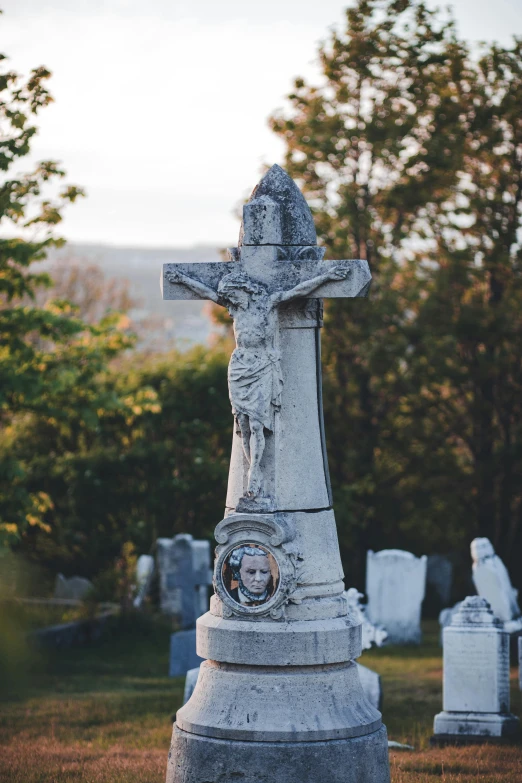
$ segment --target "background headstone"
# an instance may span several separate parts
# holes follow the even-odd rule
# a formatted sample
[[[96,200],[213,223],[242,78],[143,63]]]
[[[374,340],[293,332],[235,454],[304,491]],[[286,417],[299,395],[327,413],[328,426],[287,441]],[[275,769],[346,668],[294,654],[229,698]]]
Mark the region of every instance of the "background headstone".
[[[161,538],[157,540],[157,559],[159,576],[160,604],[162,612],[176,616],[182,629],[194,628],[197,619],[208,610],[209,602],[208,588],[212,583],[211,552],[209,542],[204,540],[194,540],[190,534],[178,534],[172,539]]]
[[[92,582],[85,578],[76,576],[69,578],[64,577],[61,573],[56,576],[54,592],[54,597],[58,599],[83,600],[93,586]]]
[[[419,558],[408,552],[400,550],[383,550],[377,553],[370,550],[367,555],[366,592],[368,599],[367,614],[370,621],[377,625],[381,625],[388,631],[388,642],[396,644],[419,644],[421,639],[420,619],[422,602],[425,594],[427,558],[423,556]]]
[[[154,559],[151,555],[142,555],[138,557],[136,568],[136,595],[133,603],[135,608],[140,608],[142,605],[149,591],[154,573],[155,568]]]
[[[184,676],[189,670],[197,668],[204,659],[198,656],[196,652],[196,629],[191,629],[172,634],[170,640],[169,676],[173,677]]]
[[[369,668],[358,663],[357,664],[359,676],[364,693],[367,699],[374,707],[380,711],[382,711],[382,685],[380,675]]]
[[[471,554],[473,561],[472,571],[474,584],[478,594],[487,600],[494,614],[504,625],[505,630],[511,633],[519,633],[522,629],[522,618],[517,599],[517,592],[512,586],[508,572],[502,560],[497,556],[491,543],[488,538],[475,538],[471,544]]]
[[[465,599],[453,617],[450,625],[444,629],[443,678],[443,711],[435,716],[433,742],[455,741],[464,742],[470,737],[472,742],[482,738],[502,738],[518,736],[520,730],[518,718],[510,714],[509,671],[509,636],[493,613],[488,603],[483,597],[473,596]]]
[[[427,587],[430,587],[440,603],[438,607],[445,607],[449,606],[451,599],[453,576],[453,564],[447,556],[439,554],[428,555],[427,562],[427,573],[426,575]]]
[[[199,666],[196,668],[190,669],[186,674],[184,690],[183,701],[184,705],[190,698],[195,688],[200,670]]]

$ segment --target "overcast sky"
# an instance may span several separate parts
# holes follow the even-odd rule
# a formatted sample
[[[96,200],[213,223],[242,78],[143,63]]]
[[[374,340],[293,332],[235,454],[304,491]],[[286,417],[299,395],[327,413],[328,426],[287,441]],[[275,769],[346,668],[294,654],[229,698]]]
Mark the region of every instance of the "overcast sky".
[[[184,246],[206,243],[222,245],[236,241],[238,229],[233,207],[256,185],[262,163],[282,162],[282,144],[267,128],[267,116],[283,103],[295,75],[315,76],[317,45],[332,25],[340,23],[346,2],[333,0],[65,0],[0,0],[5,15],[0,19],[2,50],[10,56],[11,67],[25,72],[42,63],[54,73],[50,86],[56,102],[39,116],[40,133],[33,146],[36,158],[58,158],[68,171],[68,181],[85,186],[89,197],[68,209],[62,232],[69,240],[145,246]],[[522,0],[453,0],[460,33],[470,40],[495,39],[507,45],[513,34],[522,35]]]

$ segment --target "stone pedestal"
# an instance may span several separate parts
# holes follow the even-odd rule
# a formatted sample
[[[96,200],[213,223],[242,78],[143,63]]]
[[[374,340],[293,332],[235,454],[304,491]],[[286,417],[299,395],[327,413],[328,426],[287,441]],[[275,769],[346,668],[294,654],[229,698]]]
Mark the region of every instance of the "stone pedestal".
[[[520,733],[519,719],[510,713],[509,674],[509,635],[503,630],[501,622],[493,615],[487,600],[474,596],[466,598],[443,633],[443,711],[435,716],[432,742],[437,743],[517,739]]]
[[[355,660],[361,653],[361,625],[348,614],[332,510],[314,513],[231,514],[217,526],[216,595],[211,599],[211,610],[197,621],[197,653],[205,659],[191,697],[177,713],[168,768],[167,783],[216,783],[235,779],[292,783],[321,780],[331,783],[389,783],[386,730],[382,727],[381,716],[365,697]],[[266,604],[245,608],[242,616],[231,600],[222,575],[229,556],[248,537],[249,544],[266,549],[278,565],[279,583],[274,595]],[[319,549],[319,535],[324,545]]]

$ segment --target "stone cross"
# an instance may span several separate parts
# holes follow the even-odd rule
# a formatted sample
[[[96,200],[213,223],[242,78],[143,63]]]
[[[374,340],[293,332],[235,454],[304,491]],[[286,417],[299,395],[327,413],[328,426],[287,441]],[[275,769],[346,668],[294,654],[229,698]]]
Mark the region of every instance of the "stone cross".
[[[301,193],[283,170],[275,165],[266,173],[245,206],[238,247],[230,251],[231,261],[206,264],[167,264],[163,272],[164,298],[207,298],[226,307],[233,318],[236,346],[228,366],[229,391],[235,422],[225,517],[215,526],[216,556],[210,610],[196,621],[196,649],[203,661],[192,696],[176,714],[166,783],[207,783],[218,780],[271,781],[290,783],[318,780],[330,783],[390,783],[387,741],[380,714],[366,697],[355,660],[361,655],[361,622],[348,611],[328,475],[322,416],[320,356],[321,297],[364,297],[371,281],[367,261],[323,261],[323,250],[317,246],[312,215]]]
[[[194,628],[197,618],[208,609],[208,587],[212,582],[210,545],[206,540],[194,540],[191,534],[178,534],[172,539],[158,539],[157,544],[160,590],[160,603],[162,612],[177,616],[182,629]]]
[[[238,248],[229,249],[230,262],[164,264],[162,286],[164,299],[208,299],[226,307],[233,319],[236,347],[229,364],[229,392],[235,421],[227,509],[239,511],[267,511],[330,507],[331,501],[322,422],[319,328],[321,324],[321,297],[366,297],[371,280],[368,264],[364,260],[323,261],[324,249],[318,247],[313,219],[305,200],[293,180],[276,164],[263,177],[245,206]]]

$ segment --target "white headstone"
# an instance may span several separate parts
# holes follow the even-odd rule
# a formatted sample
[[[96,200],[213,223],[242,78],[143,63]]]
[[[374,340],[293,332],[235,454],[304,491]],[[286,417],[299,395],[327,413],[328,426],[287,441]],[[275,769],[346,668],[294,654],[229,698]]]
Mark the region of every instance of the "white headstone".
[[[421,639],[421,629],[420,625],[421,607],[425,592],[427,557],[423,556],[419,558],[408,552],[400,550],[383,550],[377,553],[370,550],[367,554],[366,594],[368,598],[367,615],[374,624],[385,626],[388,633],[388,642],[395,644],[419,644]]]
[[[472,570],[473,580],[477,593],[488,601],[494,614],[504,625],[505,630],[512,633],[522,630],[522,622],[521,613],[517,599],[517,591],[512,587],[508,572],[502,560],[496,555],[493,547],[488,538],[475,538],[471,544],[471,554],[473,562]]]
[[[367,699],[375,709],[382,711],[382,685],[380,675],[371,669],[358,663],[357,664],[360,681],[365,695]]]
[[[137,560],[136,569],[136,594],[133,603],[135,608],[140,608],[144,601],[150,588],[155,567],[154,558],[150,555],[140,555]]]
[[[83,600],[94,585],[86,578],[75,576],[66,579],[61,573],[56,576],[54,592],[54,597],[58,599],[79,600]]]
[[[161,538],[157,540],[157,554],[160,594],[160,606],[162,612],[176,616],[179,620],[181,628],[186,629],[195,627],[196,620],[209,609],[208,587],[212,584],[211,552],[209,542],[204,540],[194,540],[190,534],[178,534],[172,539]]]
[[[428,555],[427,564],[427,575],[426,580],[428,585],[431,585],[440,602],[439,606],[448,607],[451,597],[453,574],[453,564],[449,558],[444,555],[438,554]]]
[[[344,594],[348,604],[349,612],[362,624],[362,649],[369,649],[374,645],[378,647],[382,647],[389,636],[386,629],[381,626],[373,624],[369,619],[366,612],[366,607],[360,601],[365,596],[355,588],[349,588]]]
[[[461,742],[467,737],[504,737],[517,735],[519,731],[519,719],[510,714],[509,673],[509,636],[502,627],[502,623],[494,616],[487,601],[477,595],[465,599],[447,627],[443,630],[443,712],[436,715],[434,723],[434,738],[443,741],[458,737]]]

